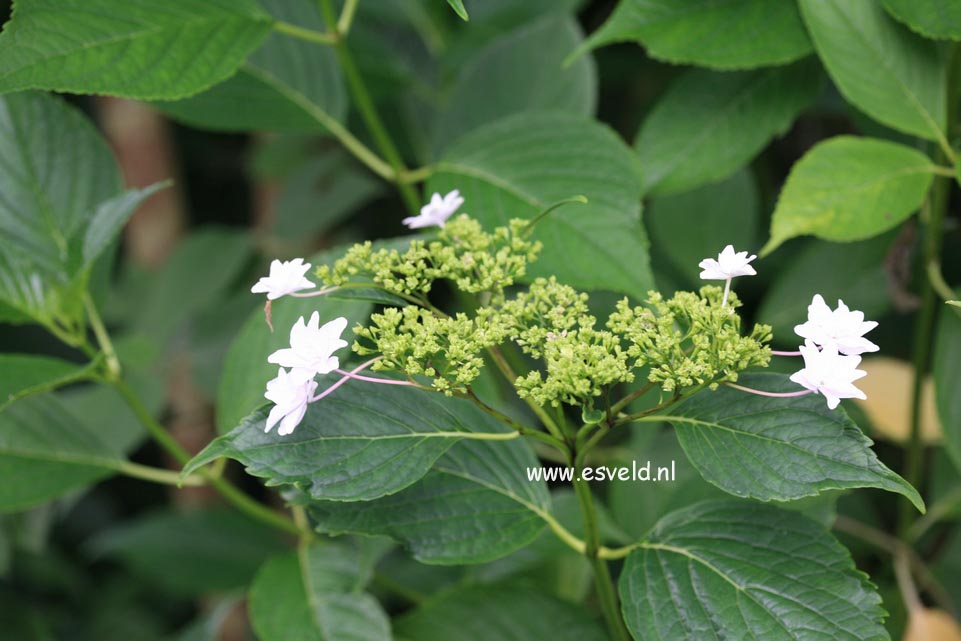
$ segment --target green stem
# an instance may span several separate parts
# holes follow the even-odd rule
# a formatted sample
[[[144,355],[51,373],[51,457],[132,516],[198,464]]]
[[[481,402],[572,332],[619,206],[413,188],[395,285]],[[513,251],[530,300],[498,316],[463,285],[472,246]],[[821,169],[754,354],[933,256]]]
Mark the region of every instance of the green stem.
[[[84,295],[84,304],[87,311],[91,327],[93,331],[106,360],[108,378],[112,380],[119,379],[121,371],[120,363],[112,343],[91,296],[88,293]]]
[[[617,414],[631,403],[644,395],[656,386],[654,383],[650,382],[640,387],[640,388],[629,394],[613,405],[610,410],[612,415],[616,416]]]
[[[166,485],[196,487],[207,485],[207,481],[199,476],[192,475],[182,479],[179,472],[143,465],[128,461],[123,461],[117,469],[122,474],[130,477]]]
[[[399,181],[407,183],[413,183],[425,181],[434,173],[434,167],[430,166],[426,166],[420,168],[407,170],[399,177]]]
[[[925,515],[916,520],[913,524],[908,533],[909,540],[916,542],[933,526],[950,516],[957,513],[961,507],[961,488],[956,488],[931,505]]]
[[[181,465],[185,465],[192,457],[155,419],[136,394],[124,380],[118,379],[110,382],[121,396],[153,439],[171,456]]]
[[[947,282],[942,274],[939,260],[935,260],[928,263],[926,271],[930,285],[937,295],[945,302],[955,300],[957,296],[953,289]]]
[[[524,398],[525,401],[528,406],[535,414],[552,436],[559,441],[565,442],[565,438],[559,427],[545,410],[535,402],[529,398]],[[508,362],[503,353],[498,347],[493,347],[487,350],[492,359],[508,382],[513,388],[518,377]]]
[[[515,430],[515,434],[534,438],[550,445],[562,452],[566,452],[567,448],[565,443],[556,439],[549,434],[528,428],[517,421],[482,401],[473,390],[468,388],[467,394],[462,396],[471,401],[486,413]]]
[[[341,38],[333,45],[354,103],[381,152],[387,160],[392,169],[391,179],[395,182],[407,207],[413,216],[418,214],[422,203],[415,189],[408,183],[400,181],[399,177],[406,173],[407,169],[396,146],[388,133],[379,116],[361,75],[355,64],[346,44]],[[325,22],[330,26],[337,23],[331,0],[319,0]]]
[[[273,26],[274,30],[285,35],[323,45],[334,45],[338,40],[338,35],[334,33],[327,33],[305,28],[289,23],[281,21],[276,21]]]
[[[295,523],[285,516],[259,503],[234,486],[228,481],[211,473],[209,469],[203,468],[196,473],[205,480],[232,505],[240,511],[250,517],[292,534],[300,536],[302,532]],[[110,382],[158,444],[183,466],[191,459],[190,454],[158,423],[125,381],[120,378]]]
[[[904,479],[921,492],[924,479],[924,446],[921,433],[922,390],[930,359],[936,315],[937,294],[931,280],[929,276],[921,281],[921,306],[915,326],[913,349],[914,374],[912,387],[910,433]],[[936,178],[924,206],[930,215],[919,218],[927,223],[922,252],[922,265],[930,277],[929,266],[940,265],[943,226],[948,205],[950,181],[946,178]],[[958,104],[958,90],[956,86],[961,72],[961,49],[956,42],[951,49],[946,77],[948,82],[948,114],[947,131],[952,131]],[[908,538],[913,521],[917,518],[913,507],[906,500],[901,503],[898,522],[898,533],[903,538]],[[939,141],[943,157],[954,163],[956,158],[948,145]]]
[[[341,11],[340,17],[337,22],[337,31],[341,38],[345,37],[349,31],[360,0],[346,0]]]
[[[375,572],[372,577],[372,585],[396,596],[415,606],[423,604],[428,600],[427,596],[412,588],[405,586],[393,579],[379,572]]]
[[[594,575],[596,592],[604,619],[612,638],[616,641],[630,641],[630,636],[622,620],[612,578],[606,561],[599,556],[600,546],[600,532],[592,495],[588,483],[580,478],[580,467],[575,465],[575,474],[574,487],[584,520],[586,533],[584,554],[592,565]]]

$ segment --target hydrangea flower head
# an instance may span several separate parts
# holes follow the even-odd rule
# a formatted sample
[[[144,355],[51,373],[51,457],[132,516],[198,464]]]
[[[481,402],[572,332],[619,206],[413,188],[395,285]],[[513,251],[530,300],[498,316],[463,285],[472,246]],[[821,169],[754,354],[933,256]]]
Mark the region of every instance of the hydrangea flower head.
[[[319,327],[319,313],[315,311],[306,324],[301,316],[290,330],[290,347],[275,351],[268,358],[268,362],[285,367],[304,370],[312,374],[325,374],[339,368],[339,358],[332,353],[349,345],[340,337],[347,325],[347,319],[341,316]]]
[[[446,222],[464,202],[464,198],[461,197],[459,191],[455,189],[442,197],[439,193],[433,193],[430,202],[422,207],[418,216],[404,218],[402,223],[411,229],[416,229],[434,226],[443,228]]]
[[[821,346],[834,345],[840,354],[853,355],[878,351],[879,347],[862,336],[879,325],[874,321],[865,321],[863,312],[850,309],[839,299],[837,309],[833,310],[827,305],[822,296],[816,294],[808,308],[808,321],[795,327],[795,332],[803,338],[808,339]]]
[[[251,293],[266,293],[268,300],[274,300],[288,294],[302,290],[312,288],[316,285],[305,277],[306,272],[311,268],[311,263],[306,263],[301,257],[288,261],[272,260],[269,275],[261,278],[251,289]]]

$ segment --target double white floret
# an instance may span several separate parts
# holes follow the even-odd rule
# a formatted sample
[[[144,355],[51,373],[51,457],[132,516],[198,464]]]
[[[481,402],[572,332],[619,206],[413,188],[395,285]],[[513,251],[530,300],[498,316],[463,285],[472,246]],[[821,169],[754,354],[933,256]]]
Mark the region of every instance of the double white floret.
[[[824,396],[830,409],[835,409],[843,398],[855,398],[866,400],[866,395],[852,383],[866,375],[865,371],[856,369],[861,360],[861,356],[840,354],[836,344],[828,344],[820,348],[809,338],[799,349],[804,359],[805,367],[790,376],[790,380],[813,392],[818,393]]]
[[[808,321],[796,326],[795,331],[799,336],[823,347],[830,345],[836,346],[838,353],[846,355],[857,355],[867,352],[877,352],[879,347],[863,336],[879,324],[874,321],[865,321],[863,312],[856,310],[852,311],[839,299],[837,310],[832,310],[825,302],[821,295],[816,294],[808,308]]]
[[[334,352],[349,345],[340,337],[347,325],[347,318],[340,317],[319,326],[319,313],[314,311],[307,323],[301,316],[290,330],[290,347],[275,351],[268,358],[268,362],[297,370],[309,371],[312,375],[325,374],[340,368],[339,358],[333,355]]]
[[[433,193],[430,202],[422,207],[418,216],[403,218],[402,223],[411,229],[417,229],[434,226],[443,228],[446,222],[464,202],[464,198],[460,196],[459,191],[455,189],[442,197],[439,193]]]
[[[756,275],[756,271],[748,264],[756,259],[756,255],[749,256],[747,251],[736,252],[730,243],[718,255],[717,259],[705,258],[698,265],[702,270],[700,278],[706,280],[722,280],[726,281],[722,302],[722,307],[726,306],[732,279],[739,276]]]
[[[315,284],[305,277],[306,272],[311,268],[311,263],[305,263],[301,257],[288,261],[272,260],[269,275],[258,280],[251,289],[251,293],[266,293],[268,300],[273,300],[292,293],[315,287]]]

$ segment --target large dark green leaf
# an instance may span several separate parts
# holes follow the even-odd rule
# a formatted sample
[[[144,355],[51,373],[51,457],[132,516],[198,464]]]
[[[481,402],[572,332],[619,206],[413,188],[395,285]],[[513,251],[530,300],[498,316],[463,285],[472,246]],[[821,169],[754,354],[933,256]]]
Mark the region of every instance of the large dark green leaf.
[[[397,639],[407,641],[546,641],[605,641],[607,637],[602,629],[579,606],[557,600],[524,587],[509,585],[467,587],[448,592],[399,619],[396,624]]]
[[[21,93],[0,98],[0,234],[4,239],[0,246],[0,301],[25,316],[48,324],[56,320],[72,320],[79,316],[81,295],[85,285],[80,271],[83,266],[83,240],[89,222],[99,205],[121,192],[120,176],[108,147],[83,115],[57,98],[35,93]]]
[[[246,587],[260,566],[270,555],[282,553],[285,549],[284,542],[272,530],[231,509],[204,509],[185,512],[158,512],[147,514],[98,534],[86,544],[87,550],[98,557],[105,556],[120,560],[136,573],[150,580],[151,584],[181,595],[194,596]]]
[[[573,18],[565,14],[551,15],[507,33],[484,48],[466,63],[451,90],[445,110],[440,117],[434,134],[435,150],[441,151],[460,135],[502,117],[525,111],[554,110],[588,116],[594,113],[597,90],[596,70],[590,56],[581,58],[569,67],[562,66],[563,59],[583,40],[580,28]]]
[[[0,512],[20,510],[37,505],[93,483],[116,472],[123,462],[108,444],[104,443],[97,434],[75,419],[50,395],[23,399],[0,412]]]
[[[314,311],[318,311],[325,322],[344,315],[349,321],[345,336],[349,337],[349,328],[365,320],[371,309],[371,305],[363,301],[342,301],[327,297],[307,298],[288,298],[273,301],[271,308],[273,331],[267,326],[264,311],[259,308],[250,314],[240,331],[234,339],[227,354],[217,396],[217,425],[220,432],[226,432],[238,425],[245,416],[266,402],[264,395],[266,382],[277,375],[277,366],[267,363],[268,356],[275,351],[289,346],[289,331],[299,317],[309,318]]]
[[[944,433],[946,450],[957,468],[961,471],[961,396],[958,392],[961,387],[961,318],[957,315],[960,310],[946,306],[940,316],[934,351],[934,369],[935,395],[938,414]]]
[[[653,473],[658,467],[673,466],[676,475],[668,482],[611,481],[608,494],[610,508],[613,517],[622,528],[633,537],[641,537],[653,527],[660,516],[677,509],[709,498],[714,499],[728,498],[721,490],[704,480],[687,460],[674,432],[669,429],[657,430],[653,429],[633,430],[623,450],[619,451],[617,463],[629,467],[635,464],[643,466],[649,462]]]
[[[400,386],[384,385],[374,388],[372,383],[352,381],[329,396],[309,406],[304,419],[293,434],[285,436],[263,432],[268,408],[258,409],[231,432],[215,440],[187,465],[187,473],[224,456],[240,461],[250,474],[267,479],[267,485],[293,485],[315,499],[342,501],[368,501],[397,492],[423,477],[438,458],[468,432],[496,432],[504,430],[502,425],[467,401],[449,398],[437,393]],[[336,373],[318,379],[322,390],[337,379]]]
[[[249,608],[252,625],[261,641],[391,641],[390,621],[373,597],[361,591],[368,580],[357,554],[350,549],[336,544],[317,544],[301,547],[298,553],[274,558],[264,565],[251,586],[249,594]]]
[[[343,121],[347,110],[347,96],[340,70],[332,48],[274,33],[241,65],[239,71],[229,79],[201,93],[184,100],[157,103],[161,108],[178,120],[194,126],[218,130],[325,131],[328,120]],[[323,32],[326,28],[319,14],[315,0],[264,0],[265,7],[279,20]]]
[[[702,502],[664,517],[628,558],[619,581],[624,618],[635,639],[647,641],[704,641],[708,639],[756,639],[766,641],[830,640],[835,641],[889,641],[889,637],[882,624],[885,615],[880,598],[863,574],[856,570],[847,550],[818,523],[791,511],[740,501]]]
[[[528,277],[555,275],[560,280],[584,289],[604,289],[641,297],[654,287],[648,260],[648,242],[640,221],[640,186],[638,161],[613,131],[588,119],[554,112],[510,116],[465,135],[444,153],[427,185],[429,191],[446,192],[458,188],[466,200],[463,209],[489,226],[504,224],[512,218],[530,218],[553,203],[580,194],[590,199],[588,205],[570,204],[555,211],[538,224],[533,235],[545,245],[539,260],[528,269]]]
[[[0,35],[0,93],[32,88],[77,93],[99,93],[143,99],[173,99],[190,95],[230,76],[271,30],[272,20],[251,0],[182,0],[160,3],[149,0],[83,0],[15,0],[12,18]]]
[[[826,490],[862,487],[874,487],[901,494],[923,511],[924,503],[917,491],[878,460],[870,448],[871,442],[841,409],[829,410],[823,397],[818,395],[784,398],[770,398],[723,387],[713,392],[701,392],[671,409],[665,419],[674,425],[680,443],[691,462],[709,482],[736,496],[782,501],[817,495]],[[774,392],[798,391],[799,386],[776,374],[742,375],[740,382],[755,389]]]
[[[348,532],[370,535],[386,535],[407,545],[416,559],[424,563],[447,564],[482,563],[501,557],[531,542],[544,527],[543,514],[550,511],[550,498],[544,481],[528,482],[526,470],[539,465],[529,447],[521,441],[500,442],[462,441],[451,448],[424,478],[404,490],[373,502],[313,502],[308,509],[320,531],[334,534]]]
[[[844,97],[879,122],[904,132],[933,140],[943,139],[946,119],[945,66],[937,45],[911,32],[888,16],[878,1],[820,0],[800,0],[801,11],[820,57]]]
[[[771,238],[762,250],[762,255],[769,253],[786,240],[800,235],[811,234],[828,240],[841,241],[859,240],[872,237],[898,225],[920,207],[933,180],[932,161],[921,152],[901,144],[881,140],[848,136],[838,136],[819,143],[794,165],[782,190],[771,223]]]
[[[822,75],[816,62],[808,60],[786,67],[731,73],[720,73],[703,70],[689,70],[661,97],[643,124],[634,145],[641,161],[644,194],[654,195],[682,191],[726,177],[751,160],[774,136],[782,134],[790,127],[797,115],[813,101],[820,88]]]
[[[805,55],[812,49],[794,2],[771,2],[767,0],[621,0],[611,17],[588,41],[588,46],[595,47],[615,42],[634,40],[646,47],[651,57],[673,63],[687,63],[718,69],[739,69],[788,63]]]
[[[956,40],[961,40],[961,5],[954,0],[883,0],[884,7],[896,18],[917,32],[929,38],[946,38]]]

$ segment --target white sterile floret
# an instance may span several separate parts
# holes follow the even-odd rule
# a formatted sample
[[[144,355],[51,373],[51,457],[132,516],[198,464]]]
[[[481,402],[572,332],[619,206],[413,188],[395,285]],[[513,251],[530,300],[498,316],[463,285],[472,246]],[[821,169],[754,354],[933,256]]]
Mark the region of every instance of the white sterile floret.
[[[276,260],[271,261],[269,276],[261,277],[251,289],[251,293],[266,293],[268,300],[274,300],[288,294],[312,288],[316,285],[305,277],[306,272],[311,268],[311,263],[305,263],[301,257],[292,260],[283,262]]]
[[[752,275],[756,275],[756,271],[748,264],[756,258],[756,254],[749,257],[747,251],[735,252],[733,245],[727,245],[719,254],[716,260],[712,258],[703,259],[698,266],[703,270],[700,275],[700,279],[711,280],[727,280],[734,277]]]
[[[804,359],[805,367],[790,376],[790,380],[814,392],[822,394],[826,398],[829,409],[835,409],[842,398],[855,398],[866,400],[864,392],[854,386],[853,382],[865,376],[865,371],[856,369],[861,360],[861,356],[840,355],[835,345],[828,345],[821,349],[809,339],[799,348]]]
[[[312,396],[318,385],[313,379],[313,374],[305,370],[292,370],[288,373],[282,366],[278,371],[277,377],[267,382],[264,396],[269,400],[275,403],[268,416],[265,427],[265,432],[269,432],[275,424],[280,423],[278,430],[279,435],[291,434],[303,419]]]
[[[874,321],[865,321],[863,311],[851,310],[839,299],[837,310],[832,310],[819,294],[814,296],[808,308],[808,321],[795,327],[795,332],[803,338],[809,339],[819,346],[834,345],[841,354],[852,355],[878,351],[879,347],[862,336],[879,325]]]
[[[332,353],[349,345],[340,337],[347,325],[347,319],[343,317],[337,318],[319,327],[319,313],[315,311],[305,325],[304,317],[299,318],[290,330],[290,347],[275,351],[268,358],[268,362],[285,367],[306,370],[312,374],[325,374],[339,368],[339,359]]]
[[[438,192],[433,194],[429,203],[422,207],[418,216],[404,218],[402,223],[411,229],[416,229],[433,226],[444,227],[446,222],[464,202],[458,190],[454,190],[442,197]]]

